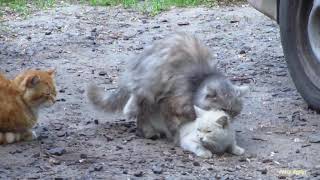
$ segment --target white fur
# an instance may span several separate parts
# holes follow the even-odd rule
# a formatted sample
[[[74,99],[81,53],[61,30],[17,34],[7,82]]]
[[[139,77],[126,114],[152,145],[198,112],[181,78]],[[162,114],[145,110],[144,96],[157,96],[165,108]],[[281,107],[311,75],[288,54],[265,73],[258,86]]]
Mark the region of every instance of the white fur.
[[[15,142],[15,134],[11,132],[6,132],[5,134],[5,138],[7,143],[10,144]]]
[[[230,122],[229,117],[224,111],[212,110],[208,111],[195,107],[197,115],[197,119],[195,121],[189,122],[185,124],[180,128],[179,133],[180,145],[183,149],[188,150],[203,158],[208,158],[212,157],[212,153],[222,153],[226,151],[236,155],[240,155],[244,153],[244,149],[236,145],[235,137],[234,136],[234,131],[230,127]],[[223,128],[223,122],[228,123]]]

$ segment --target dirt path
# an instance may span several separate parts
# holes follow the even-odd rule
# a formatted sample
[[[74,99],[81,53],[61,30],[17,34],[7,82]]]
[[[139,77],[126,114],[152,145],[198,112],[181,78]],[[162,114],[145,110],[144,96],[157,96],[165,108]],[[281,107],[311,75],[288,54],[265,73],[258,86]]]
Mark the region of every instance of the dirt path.
[[[309,142],[309,136],[320,132],[320,116],[309,110],[295,89],[288,74],[280,43],[278,25],[251,8],[245,7],[175,9],[152,18],[127,10],[116,8],[99,8],[73,5],[37,13],[25,20],[8,21],[3,24],[4,29],[10,30],[0,35],[0,70],[11,76],[26,68],[35,67],[57,67],[57,82],[59,93],[59,101],[51,108],[41,112],[39,125],[35,128],[42,140],[26,143],[22,143],[0,147],[0,178],[69,178],[73,177],[88,179],[133,179],[137,178],[152,179],[270,179],[285,178],[286,174],[302,174],[288,178],[320,178],[320,144]],[[196,35],[211,48],[221,67],[231,77],[237,79],[236,83],[246,83],[252,87],[252,91],[245,100],[246,104],[243,112],[236,121],[237,137],[239,144],[246,149],[246,154],[240,158],[226,154],[209,160],[200,159],[163,140],[154,141],[138,138],[134,135],[135,127],[134,122],[129,122],[120,117],[105,114],[94,111],[87,101],[85,94],[86,85],[92,81],[106,88],[115,88],[118,75],[122,72],[124,63],[135,53],[140,53],[144,46],[157,39],[162,38],[176,30],[190,32]],[[61,151],[62,155],[51,155],[52,150]]]

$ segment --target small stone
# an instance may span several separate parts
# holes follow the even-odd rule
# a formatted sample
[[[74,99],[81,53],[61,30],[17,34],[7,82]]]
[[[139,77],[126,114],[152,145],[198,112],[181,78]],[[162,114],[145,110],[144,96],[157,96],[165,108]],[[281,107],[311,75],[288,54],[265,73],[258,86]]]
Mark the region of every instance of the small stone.
[[[240,21],[236,20],[231,20],[230,23],[238,23]]]
[[[107,74],[107,72],[103,71],[101,71],[97,74],[100,76],[106,76]]]
[[[178,22],[177,25],[182,26],[186,26],[191,24],[188,22]]]
[[[246,51],[244,50],[240,50],[239,54],[246,54]]]
[[[309,136],[309,142],[312,143],[320,143],[320,134],[313,134]]]
[[[143,172],[141,171],[137,172],[136,171],[133,175],[136,177],[142,177],[143,176]]]
[[[196,161],[192,163],[194,164],[192,165],[196,166],[200,166],[200,163]]]
[[[113,138],[109,136],[105,135],[102,135],[106,138],[107,142],[112,141],[113,141]]]
[[[156,29],[160,28],[160,25],[156,25],[151,28]]]
[[[300,153],[300,150],[298,149],[294,152],[299,153]]]
[[[134,49],[137,50],[141,50],[145,48],[142,46],[138,46]]]
[[[94,171],[101,171],[103,168],[103,166],[101,165],[97,165],[94,167]]]
[[[259,169],[257,170],[261,172],[261,174],[267,174],[267,170],[268,171],[265,167],[264,169]]]
[[[55,147],[57,148],[53,148],[49,150],[48,151],[49,154],[54,155],[60,156],[65,153],[66,153],[66,150],[64,148],[60,147]]]
[[[99,123],[98,119],[95,119],[94,122],[97,126]]]
[[[54,158],[49,158],[49,163],[55,165],[59,165],[62,163],[60,161]]]
[[[80,158],[82,159],[86,159],[88,157],[87,154],[80,154]]]
[[[49,31],[45,32],[45,35],[51,35],[52,33],[52,31]]]
[[[131,38],[128,36],[123,36],[123,40],[129,40]]]
[[[265,159],[261,162],[264,163],[269,163],[274,161],[271,159]]]
[[[116,146],[116,149],[117,151],[122,149],[124,148],[120,146]]]
[[[40,157],[40,153],[36,153],[31,156],[31,157],[36,158]]]
[[[63,137],[67,136],[67,132],[65,132],[61,131],[57,133],[57,137]]]
[[[161,167],[162,166],[156,165],[152,167],[152,170],[154,174],[161,174],[163,171]]]
[[[244,157],[239,157],[241,158],[237,161],[242,162],[247,162],[247,159]]]
[[[277,177],[279,178],[277,179],[286,179],[286,176],[282,175]]]

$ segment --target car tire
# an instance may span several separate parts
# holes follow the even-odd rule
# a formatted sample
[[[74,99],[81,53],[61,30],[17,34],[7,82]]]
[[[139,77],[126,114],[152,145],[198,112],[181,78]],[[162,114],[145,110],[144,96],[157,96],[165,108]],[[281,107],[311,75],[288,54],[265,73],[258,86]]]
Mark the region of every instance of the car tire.
[[[291,77],[298,91],[311,108],[318,110],[320,110],[320,62],[319,55],[317,59],[317,54],[316,50],[312,45],[310,33],[308,35],[308,30],[309,17],[312,13],[313,1],[299,0],[280,0],[279,11],[279,21],[281,37],[281,40],[285,57]],[[317,20],[320,21],[320,18]]]

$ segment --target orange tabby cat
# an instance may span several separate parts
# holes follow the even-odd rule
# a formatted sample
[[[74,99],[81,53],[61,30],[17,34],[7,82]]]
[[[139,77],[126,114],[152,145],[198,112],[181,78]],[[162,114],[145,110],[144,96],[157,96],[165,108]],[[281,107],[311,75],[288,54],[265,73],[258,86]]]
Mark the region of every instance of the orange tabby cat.
[[[31,140],[36,137],[31,128],[36,124],[37,120],[37,112],[40,107],[45,106],[47,107],[53,104],[55,100],[56,94],[55,84],[54,79],[54,70],[45,71],[37,70],[27,70],[16,77],[12,80],[8,80],[5,76],[0,74],[0,144],[6,144],[26,140]]]

